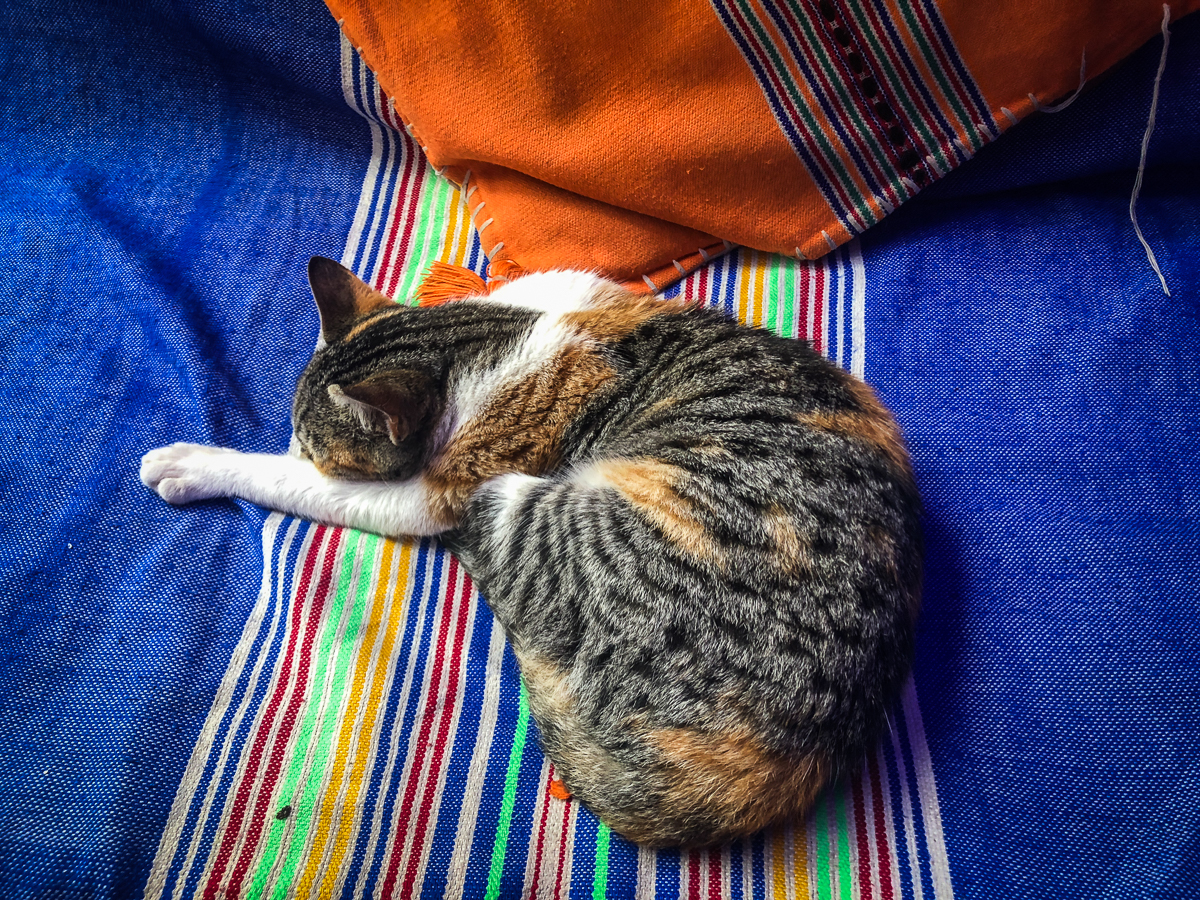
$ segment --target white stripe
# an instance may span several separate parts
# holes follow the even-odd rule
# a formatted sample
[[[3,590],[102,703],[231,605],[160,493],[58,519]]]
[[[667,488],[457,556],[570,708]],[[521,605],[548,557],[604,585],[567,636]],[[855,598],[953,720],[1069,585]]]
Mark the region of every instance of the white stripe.
[[[953,896],[953,891],[935,780],[913,678],[910,677],[902,693],[902,700],[920,801],[932,882],[936,900],[950,900]]]
[[[753,846],[751,840],[742,840],[742,896],[748,900],[754,896],[753,863]],[[650,900],[650,898],[643,898],[639,897],[638,900]]]
[[[894,789],[891,784],[882,741],[876,751],[877,765],[880,773],[881,793],[881,806],[880,813],[883,819],[886,840],[890,856],[890,871],[893,894],[898,895],[902,894],[899,866],[897,835],[892,815],[892,798]]]
[[[843,251],[839,250],[835,254],[838,276],[838,289],[836,303],[837,354],[836,359],[839,366],[845,367],[845,319],[846,269],[843,259]]]
[[[548,791],[550,776],[550,761],[544,755],[538,778],[539,788],[535,796],[530,833],[526,849],[526,861],[523,885],[521,892],[521,897],[538,897],[533,892],[534,878],[542,879],[542,871],[545,867],[547,853],[550,810]],[[543,808],[546,813],[545,830],[539,830]],[[539,835],[542,841],[542,857],[538,859],[537,846]]]
[[[831,355],[829,341],[829,324],[831,309],[831,294],[832,272],[830,260],[827,256],[821,262],[824,276],[823,281],[823,290],[819,301],[822,307],[821,328],[821,337],[822,355],[828,360]]]
[[[913,799],[910,795],[907,774],[900,738],[897,730],[893,723],[889,729],[897,768],[903,816],[911,886],[915,900],[922,900],[923,894],[920,873],[920,860],[918,855],[913,814]]]
[[[474,751],[470,762],[461,805],[455,842],[450,861],[444,897],[449,900],[463,897],[466,870],[474,840],[478,813],[498,716],[502,667],[506,643],[504,632],[489,611],[485,614],[489,620],[491,629],[481,710]]]
[[[211,758],[213,741],[230,703],[249,656],[249,652],[262,625],[272,594],[272,579],[274,540],[283,517],[278,513],[271,513],[264,524],[262,534],[263,569],[259,595],[236,646],[195,745],[176,794],[144,891],[146,898],[160,898],[186,822],[188,811],[207,762]],[[252,676],[240,709],[245,709],[254,680]],[[262,653],[256,663],[261,666]]]
[[[635,900],[656,900],[657,853],[653,848],[638,846]]]
[[[372,74],[359,60],[363,96],[369,99],[371,106],[368,114],[379,126],[384,143],[383,179],[373,194],[367,197],[367,205],[371,215],[371,225],[356,270],[367,271],[367,265],[374,256],[373,272],[377,270],[381,259],[380,235],[386,232],[386,224],[396,202],[396,194],[408,146],[405,138],[389,125],[383,115],[381,94]]]
[[[384,142],[381,128],[356,103],[355,98],[353,49],[345,36],[341,34],[341,70],[343,93],[347,104],[367,121],[371,136],[372,153],[361,191],[351,229],[348,235],[342,257],[343,264],[353,269],[360,240],[370,209],[383,157]]]
[[[864,264],[859,241],[850,241],[849,248],[852,276],[852,340],[851,373],[861,378],[865,376],[865,296],[866,284]]]

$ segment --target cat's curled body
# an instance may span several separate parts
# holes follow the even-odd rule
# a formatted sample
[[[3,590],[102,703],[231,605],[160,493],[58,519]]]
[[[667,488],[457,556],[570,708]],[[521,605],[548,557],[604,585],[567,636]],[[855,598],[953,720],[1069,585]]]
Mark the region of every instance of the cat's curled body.
[[[307,461],[177,445],[147,454],[142,478],[172,502],[234,494],[293,513],[388,534],[437,533],[459,555],[503,626],[515,652],[545,750],[569,789],[615,831],[651,845],[705,844],[731,839],[804,811],[829,777],[854,769],[877,736],[908,669],[919,594],[921,551],[917,495],[907,456],[893,421],[866,385],[819,357],[807,345],[732,323],[716,312],[633,295],[588,274],[527,275],[491,295],[426,309],[396,307],[332,262],[315,260],[309,271],[326,341],[300,380],[294,411],[295,432]]]

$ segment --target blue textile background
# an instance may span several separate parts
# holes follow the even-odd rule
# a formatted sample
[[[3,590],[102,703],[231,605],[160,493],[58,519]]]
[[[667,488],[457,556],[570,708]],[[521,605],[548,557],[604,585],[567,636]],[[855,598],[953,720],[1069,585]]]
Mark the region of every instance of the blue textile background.
[[[867,274],[867,376],[895,411],[909,440],[926,507],[927,573],[915,676],[939,789],[955,891],[962,897],[1193,897],[1200,878],[1200,464],[1200,18],[1175,22],[1138,218],[1174,294],[1165,298],[1129,221],[1128,206],[1162,43],[1154,40],[1060,114],[1034,117],[863,237]]]
[[[341,98],[336,27],[320,2],[115,3],[11,0],[0,9],[0,610],[0,897],[125,897],[139,895],[182,771],[259,585],[261,512],[249,506],[211,502],[179,516],[136,481],[144,450],[182,438],[268,451],[285,447],[292,382],[315,342],[316,321],[302,277],[308,255],[340,256],[368,161],[369,135]],[[1176,896],[1200,885],[1200,642],[1194,622],[1200,587],[1200,341],[1196,275],[1200,246],[1200,18],[1176,23],[1139,217],[1175,294],[1165,299],[1129,224],[1127,206],[1159,50],[1155,41],[1059,115],[1035,117],[862,238],[867,276],[867,373],[905,427],[927,504],[928,576],[916,676],[938,783],[955,894],[967,898]]]
[[[320,2],[105,3],[16,0],[0,8],[0,427],[0,897],[127,897],[140,894],[179,779],[258,588],[261,575],[260,510],[212,503],[180,517],[138,483],[140,455],[157,444],[184,439],[279,450],[287,446],[290,393],[316,338],[317,321],[303,276],[311,253],[340,257],[370,152],[367,128],[341,98],[337,27]]]

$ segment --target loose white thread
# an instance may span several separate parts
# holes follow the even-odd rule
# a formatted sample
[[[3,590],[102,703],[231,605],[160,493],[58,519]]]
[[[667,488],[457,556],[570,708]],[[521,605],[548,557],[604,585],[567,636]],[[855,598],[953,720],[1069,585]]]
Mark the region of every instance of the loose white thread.
[[[1066,99],[1054,106],[1043,106],[1033,93],[1029,93],[1028,96],[1036,110],[1045,113],[1057,113],[1067,108],[1080,96],[1086,83],[1086,47],[1082,53],[1079,81],[1079,85],[1076,91]]]
[[[1134,186],[1130,201],[1129,210],[1130,218],[1138,238],[1146,252],[1149,263],[1159,278],[1163,290],[1167,297],[1171,296],[1167,283],[1151,247],[1143,235],[1136,218],[1136,204],[1142,185],[1149,144],[1154,127],[1161,80],[1165,69],[1169,44],[1169,34],[1170,6],[1163,4],[1164,13],[1162,23],[1163,45],[1157,72],[1155,77],[1148,120],[1141,147],[1141,155]]]

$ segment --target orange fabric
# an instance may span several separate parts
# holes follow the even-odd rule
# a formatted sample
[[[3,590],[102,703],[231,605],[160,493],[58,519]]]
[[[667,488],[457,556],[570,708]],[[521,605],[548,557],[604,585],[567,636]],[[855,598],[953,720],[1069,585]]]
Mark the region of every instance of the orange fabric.
[[[374,72],[433,164],[468,191],[475,224],[494,266],[531,270],[565,267],[594,269],[642,290],[664,286],[732,244],[813,258],[850,239],[1036,108],[1029,95],[1048,105],[1077,87],[1080,55],[1086,45],[1091,78],[1158,33],[1163,7],[1155,0],[991,0],[882,0],[861,4],[847,0],[658,0],[648,3],[590,0],[567,4],[442,0],[403,5],[380,0],[326,0],[347,36]],[[1200,7],[1200,0],[1178,0],[1173,19]],[[899,35],[895,60],[888,60],[887,35]],[[750,45],[761,49],[756,67],[747,62]]]

